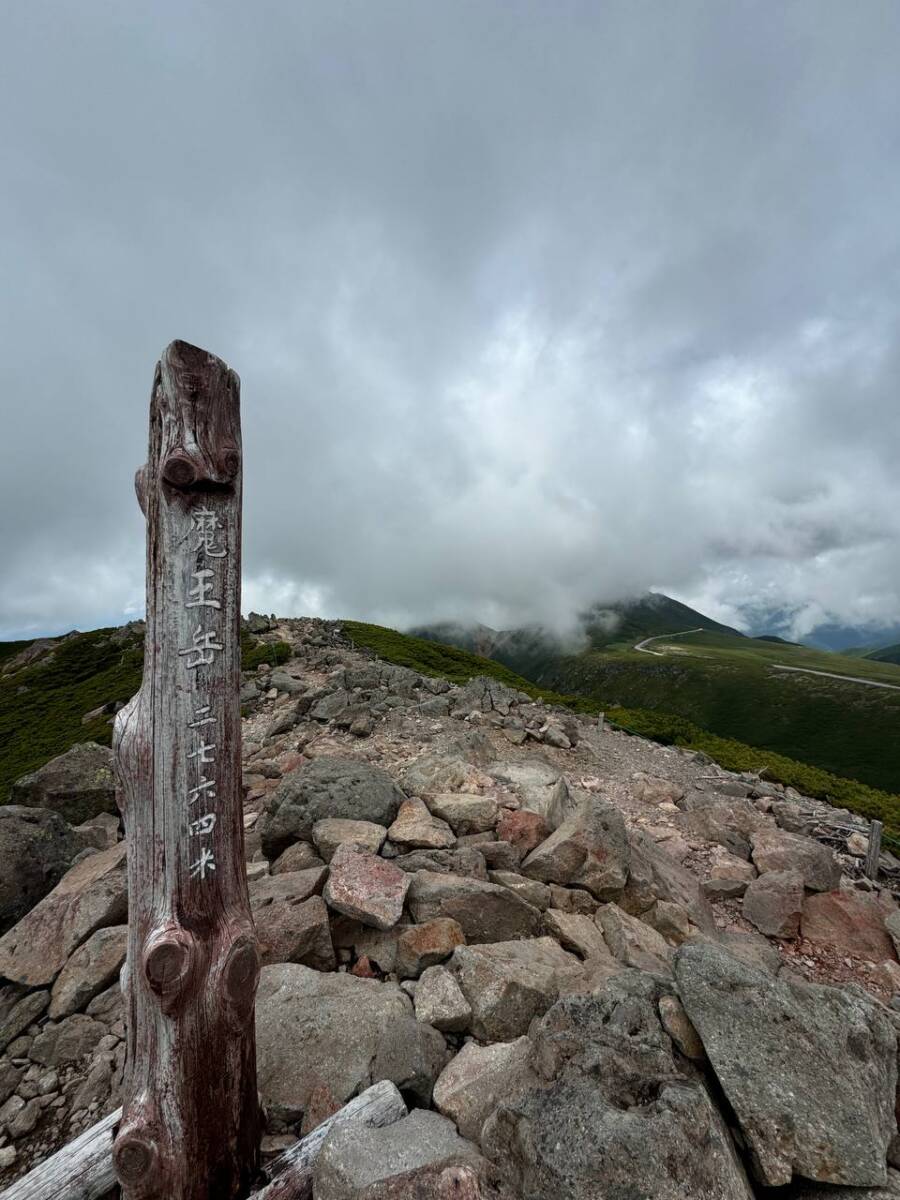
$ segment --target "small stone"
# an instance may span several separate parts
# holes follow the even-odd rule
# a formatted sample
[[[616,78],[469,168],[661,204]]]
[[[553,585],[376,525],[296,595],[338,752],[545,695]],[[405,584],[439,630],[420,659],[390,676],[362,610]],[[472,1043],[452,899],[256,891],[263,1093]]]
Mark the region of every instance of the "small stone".
[[[446,822],[457,836],[492,831],[498,819],[499,809],[497,801],[493,796],[473,795],[458,793],[438,793],[428,797],[428,807],[432,814]]]
[[[456,844],[456,836],[446,821],[432,815],[425,803],[419,799],[410,799],[403,802],[400,806],[397,817],[388,830],[388,836],[391,842],[405,851],[415,849],[437,849],[448,848]]]
[[[425,968],[441,963],[452,954],[456,946],[465,944],[465,936],[458,922],[450,918],[439,917],[404,930],[398,938],[395,965],[396,972],[402,978],[417,978]]]
[[[551,831],[541,814],[524,810],[505,810],[501,814],[496,827],[498,838],[511,844],[518,850],[521,859],[525,857],[550,835]]]
[[[397,923],[402,915],[404,902],[412,881],[410,875],[392,864],[371,854],[358,850],[354,845],[344,844],[337,849],[331,863],[331,869],[324,893],[325,900],[332,909],[379,929],[388,929]]]
[[[698,1062],[706,1057],[702,1043],[681,1002],[676,996],[665,995],[660,998],[658,1006],[660,1017],[663,1027],[672,1039],[678,1049],[685,1057]]]
[[[12,1145],[4,1147],[0,1147],[0,1170],[4,1170],[12,1166],[15,1162],[17,1154],[16,1150]]]
[[[415,995],[415,1006],[416,1018],[443,1032],[459,1032],[467,1029],[472,1010],[453,975],[445,967],[437,965],[427,968],[419,979]]]
[[[271,865],[271,875],[297,872],[326,865],[316,852],[312,845],[304,841],[299,841],[289,846]]]
[[[325,818],[314,825],[312,833],[314,843],[325,862],[330,862],[339,846],[345,843],[353,845],[372,854],[377,854],[387,834],[386,827],[372,822],[338,818]]]
[[[799,932],[804,898],[804,879],[799,871],[769,871],[750,882],[744,895],[742,910],[743,916],[765,935],[786,939],[796,938]]]

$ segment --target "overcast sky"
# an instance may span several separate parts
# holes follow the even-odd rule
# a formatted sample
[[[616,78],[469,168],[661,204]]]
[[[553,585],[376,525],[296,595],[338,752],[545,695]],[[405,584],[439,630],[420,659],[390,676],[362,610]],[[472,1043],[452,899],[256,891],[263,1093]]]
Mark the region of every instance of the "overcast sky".
[[[157,355],[176,336],[213,350],[241,374],[245,458],[244,609],[408,622],[454,617],[504,626],[537,619],[563,625],[583,604],[658,588],[745,627],[767,608],[789,607],[797,635],[826,619],[891,625],[900,618],[900,11],[898,0],[583,0],[379,0],[304,2],[31,0],[3,5],[0,22],[2,432],[0,436],[0,638],[116,623],[143,612],[144,531],[131,480],[146,451],[149,388]]]

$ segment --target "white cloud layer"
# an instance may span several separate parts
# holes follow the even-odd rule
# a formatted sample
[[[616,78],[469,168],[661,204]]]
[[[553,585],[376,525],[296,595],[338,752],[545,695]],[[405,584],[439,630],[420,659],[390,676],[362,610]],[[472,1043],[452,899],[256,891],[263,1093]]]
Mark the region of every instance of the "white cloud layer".
[[[141,609],[144,535],[130,480],[143,455],[152,363],[173,336],[198,342],[227,359],[242,376],[245,455],[245,609],[411,621],[477,619],[498,627],[538,619],[565,629],[581,606],[658,587],[745,628],[771,610],[788,610],[795,637],[828,620],[880,627],[900,620],[900,301],[900,170],[896,92],[900,10],[892,0],[743,3],[454,3],[166,3],[118,8],[93,0],[71,7],[35,0],[4,13],[0,113],[6,179],[0,197],[3,438],[0,442],[0,638],[122,621]]]

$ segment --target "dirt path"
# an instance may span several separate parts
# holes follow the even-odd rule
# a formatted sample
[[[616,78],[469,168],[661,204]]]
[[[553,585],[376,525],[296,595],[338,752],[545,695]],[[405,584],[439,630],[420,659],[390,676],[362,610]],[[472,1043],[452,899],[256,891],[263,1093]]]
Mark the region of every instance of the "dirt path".
[[[664,640],[704,631],[702,627],[699,628],[662,635],[657,635],[645,639],[634,645],[633,649],[637,651],[659,656],[664,656],[662,651],[650,650],[646,648],[649,643],[659,640]]]

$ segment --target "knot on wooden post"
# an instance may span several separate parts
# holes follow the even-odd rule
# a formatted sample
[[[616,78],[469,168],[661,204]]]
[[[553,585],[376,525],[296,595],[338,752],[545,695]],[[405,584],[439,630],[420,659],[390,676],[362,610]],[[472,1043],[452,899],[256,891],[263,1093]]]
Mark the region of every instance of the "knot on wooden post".
[[[152,933],[144,949],[143,960],[144,973],[150,988],[159,999],[164,1011],[169,1012],[174,1009],[187,990],[197,960],[197,951],[192,937],[187,931],[176,927],[170,927]]]
[[[160,1157],[155,1141],[145,1135],[126,1128],[116,1137],[113,1148],[113,1165],[117,1176],[123,1187],[136,1188],[157,1176],[160,1166]]]
[[[243,1023],[252,1013],[260,972],[260,959],[256,941],[251,933],[240,933],[225,956],[221,972],[222,990],[238,1023]]]

